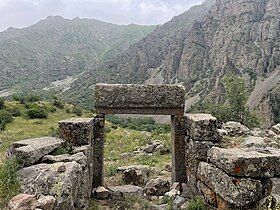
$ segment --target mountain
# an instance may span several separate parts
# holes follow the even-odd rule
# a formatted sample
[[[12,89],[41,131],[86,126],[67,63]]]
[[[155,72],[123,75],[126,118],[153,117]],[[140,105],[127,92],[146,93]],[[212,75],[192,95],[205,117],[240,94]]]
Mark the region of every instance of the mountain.
[[[90,66],[96,66],[101,62],[109,59],[117,53],[123,52],[131,44],[138,41],[154,30],[155,26],[125,25],[116,25],[92,19],[82,19],[76,18],[71,20],[65,19],[59,16],[50,16],[45,19],[31,26],[22,29],[10,28],[0,34],[0,91],[9,88],[23,89],[27,91],[44,87],[51,82],[79,75],[81,73]]]
[[[161,73],[163,68],[169,68],[168,66],[163,66],[164,62],[169,59],[174,60],[174,66],[170,66],[170,69],[175,68],[179,60],[180,52],[176,52],[173,54],[174,50],[180,50],[183,43],[186,38],[187,32],[191,27],[194,21],[202,19],[204,16],[215,2],[215,0],[208,0],[201,5],[194,6],[189,10],[178,16],[161,26],[157,26],[155,30],[147,36],[142,39],[138,42],[133,44],[124,52],[119,54],[115,58],[102,63],[98,66],[93,66],[76,80],[72,85],[72,88],[64,94],[67,99],[71,99],[73,101],[77,101],[84,105],[92,104],[92,100],[91,96],[93,85],[99,82],[122,83],[143,83],[151,77],[155,77],[151,82],[156,81],[159,83],[167,82]]]
[[[146,37],[131,46],[123,53],[114,59],[104,63],[81,76],[73,87],[71,96],[76,92],[81,93],[79,99],[83,101],[86,97],[82,93],[86,93],[95,82],[146,83],[182,83],[186,86],[187,107],[191,108],[196,103],[209,97],[214,98],[216,102],[223,103],[223,89],[220,84],[221,79],[228,73],[238,74],[244,78],[251,89],[251,95],[247,103],[250,108],[258,110],[268,125],[280,119],[280,48],[280,0],[219,0],[215,1],[207,1],[202,5],[193,8],[160,27]]]

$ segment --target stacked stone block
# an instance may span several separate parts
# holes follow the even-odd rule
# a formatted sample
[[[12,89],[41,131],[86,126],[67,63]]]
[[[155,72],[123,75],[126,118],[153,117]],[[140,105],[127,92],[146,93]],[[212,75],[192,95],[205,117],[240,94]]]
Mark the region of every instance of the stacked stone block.
[[[185,116],[186,120],[186,124],[187,134],[185,138],[186,144],[186,172],[189,186],[191,190],[190,191],[192,194],[188,196],[192,197],[199,194],[197,187],[197,172],[199,163],[203,161],[207,161],[207,154],[210,149],[221,140],[218,131],[218,126],[217,119],[211,115],[205,114],[188,114]]]

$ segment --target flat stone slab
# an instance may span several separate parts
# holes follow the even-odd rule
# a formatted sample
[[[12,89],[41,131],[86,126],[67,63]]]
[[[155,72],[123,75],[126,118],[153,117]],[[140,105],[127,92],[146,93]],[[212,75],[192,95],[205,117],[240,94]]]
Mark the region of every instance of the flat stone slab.
[[[95,108],[98,113],[107,114],[148,114],[171,115],[180,115],[184,113],[185,96],[185,88],[180,85],[135,85],[129,84],[125,85],[121,84],[97,84],[95,87]]]
[[[113,198],[124,198],[138,196],[136,197],[140,196],[139,197],[143,196],[144,192],[143,188],[137,186],[131,185],[123,185],[119,186],[112,186],[108,187],[108,189],[110,192]]]
[[[242,208],[247,209],[246,207],[252,205],[250,204],[256,203],[260,200],[265,196],[264,192],[271,190],[271,183],[270,179],[264,179],[263,181],[255,179],[245,178],[240,178],[232,177],[228,175],[222,170],[214,166],[214,165],[203,162],[199,164],[197,176],[200,180],[214,192],[218,194],[223,200],[232,205],[239,208],[232,208],[237,209]]]
[[[61,139],[57,138],[49,137],[43,137],[41,138],[29,139],[21,141],[15,142],[12,146],[14,153],[20,162],[25,166],[29,166],[37,162],[44,156],[50,153],[61,146],[65,141]]]
[[[280,175],[280,150],[273,148],[231,148],[227,149],[214,147],[208,152],[208,160],[218,167],[226,172],[230,175],[240,177],[272,177]]]

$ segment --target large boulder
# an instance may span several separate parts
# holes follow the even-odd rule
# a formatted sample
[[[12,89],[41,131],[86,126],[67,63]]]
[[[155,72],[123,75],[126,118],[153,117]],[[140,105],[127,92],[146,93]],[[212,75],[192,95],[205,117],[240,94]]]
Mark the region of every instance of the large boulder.
[[[265,197],[267,192],[271,189],[271,183],[270,179],[264,179],[260,180],[248,178],[238,178],[229,176],[225,172],[211,164],[206,163],[202,161],[199,165],[197,177],[214,192],[220,196],[224,201],[237,209],[242,208],[246,209],[248,207],[260,201],[264,197]]]
[[[51,153],[51,152],[60,147],[64,144],[65,141],[61,139],[50,137],[43,137],[41,138],[29,139],[21,141],[16,142],[12,145],[12,149],[15,156],[16,156],[20,163],[21,163],[25,166],[29,166],[34,164],[38,162],[44,156]]]
[[[280,175],[280,154],[279,149],[269,148],[230,148],[226,149],[222,148],[214,147],[208,151],[208,160],[218,167],[225,171],[230,175],[240,177],[262,177],[264,178],[278,176]]]
[[[81,188],[82,166],[75,162],[69,162],[65,163],[59,162],[60,163],[48,164],[42,164],[36,165],[21,169],[19,172],[18,178],[21,184],[21,190],[23,193],[39,195],[50,195],[55,197],[57,201],[55,208],[57,210],[64,210],[66,209],[71,210],[75,210],[78,205],[79,207],[80,201],[79,192]]]
[[[166,180],[161,178],[157,178],[149,181],[146,185],[144,189],[145,193],[150,196],[161,196],[163,195],[170,190],[170,185],[169,181]]]
[[[250,135],[251,132],[250,132],[249,128],[248,128],[240,123],[239,122],[235,122],[231,121],[229,122],[228,122],[224,124],[223,124],[222,128],[227,131],[227,134],[231,136],[245,136]]]

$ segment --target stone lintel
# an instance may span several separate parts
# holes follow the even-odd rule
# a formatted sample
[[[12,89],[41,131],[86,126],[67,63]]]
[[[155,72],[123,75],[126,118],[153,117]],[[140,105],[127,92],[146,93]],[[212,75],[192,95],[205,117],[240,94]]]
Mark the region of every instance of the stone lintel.
[[[95,87],[95,106],[97,113],[112,114],[144,114],[173,115],[182,114],[184,110],[185,97],[185,90],[183,86],[179,85],[136,85],[128,84],[124,85],[120,84],[97,84]]]

